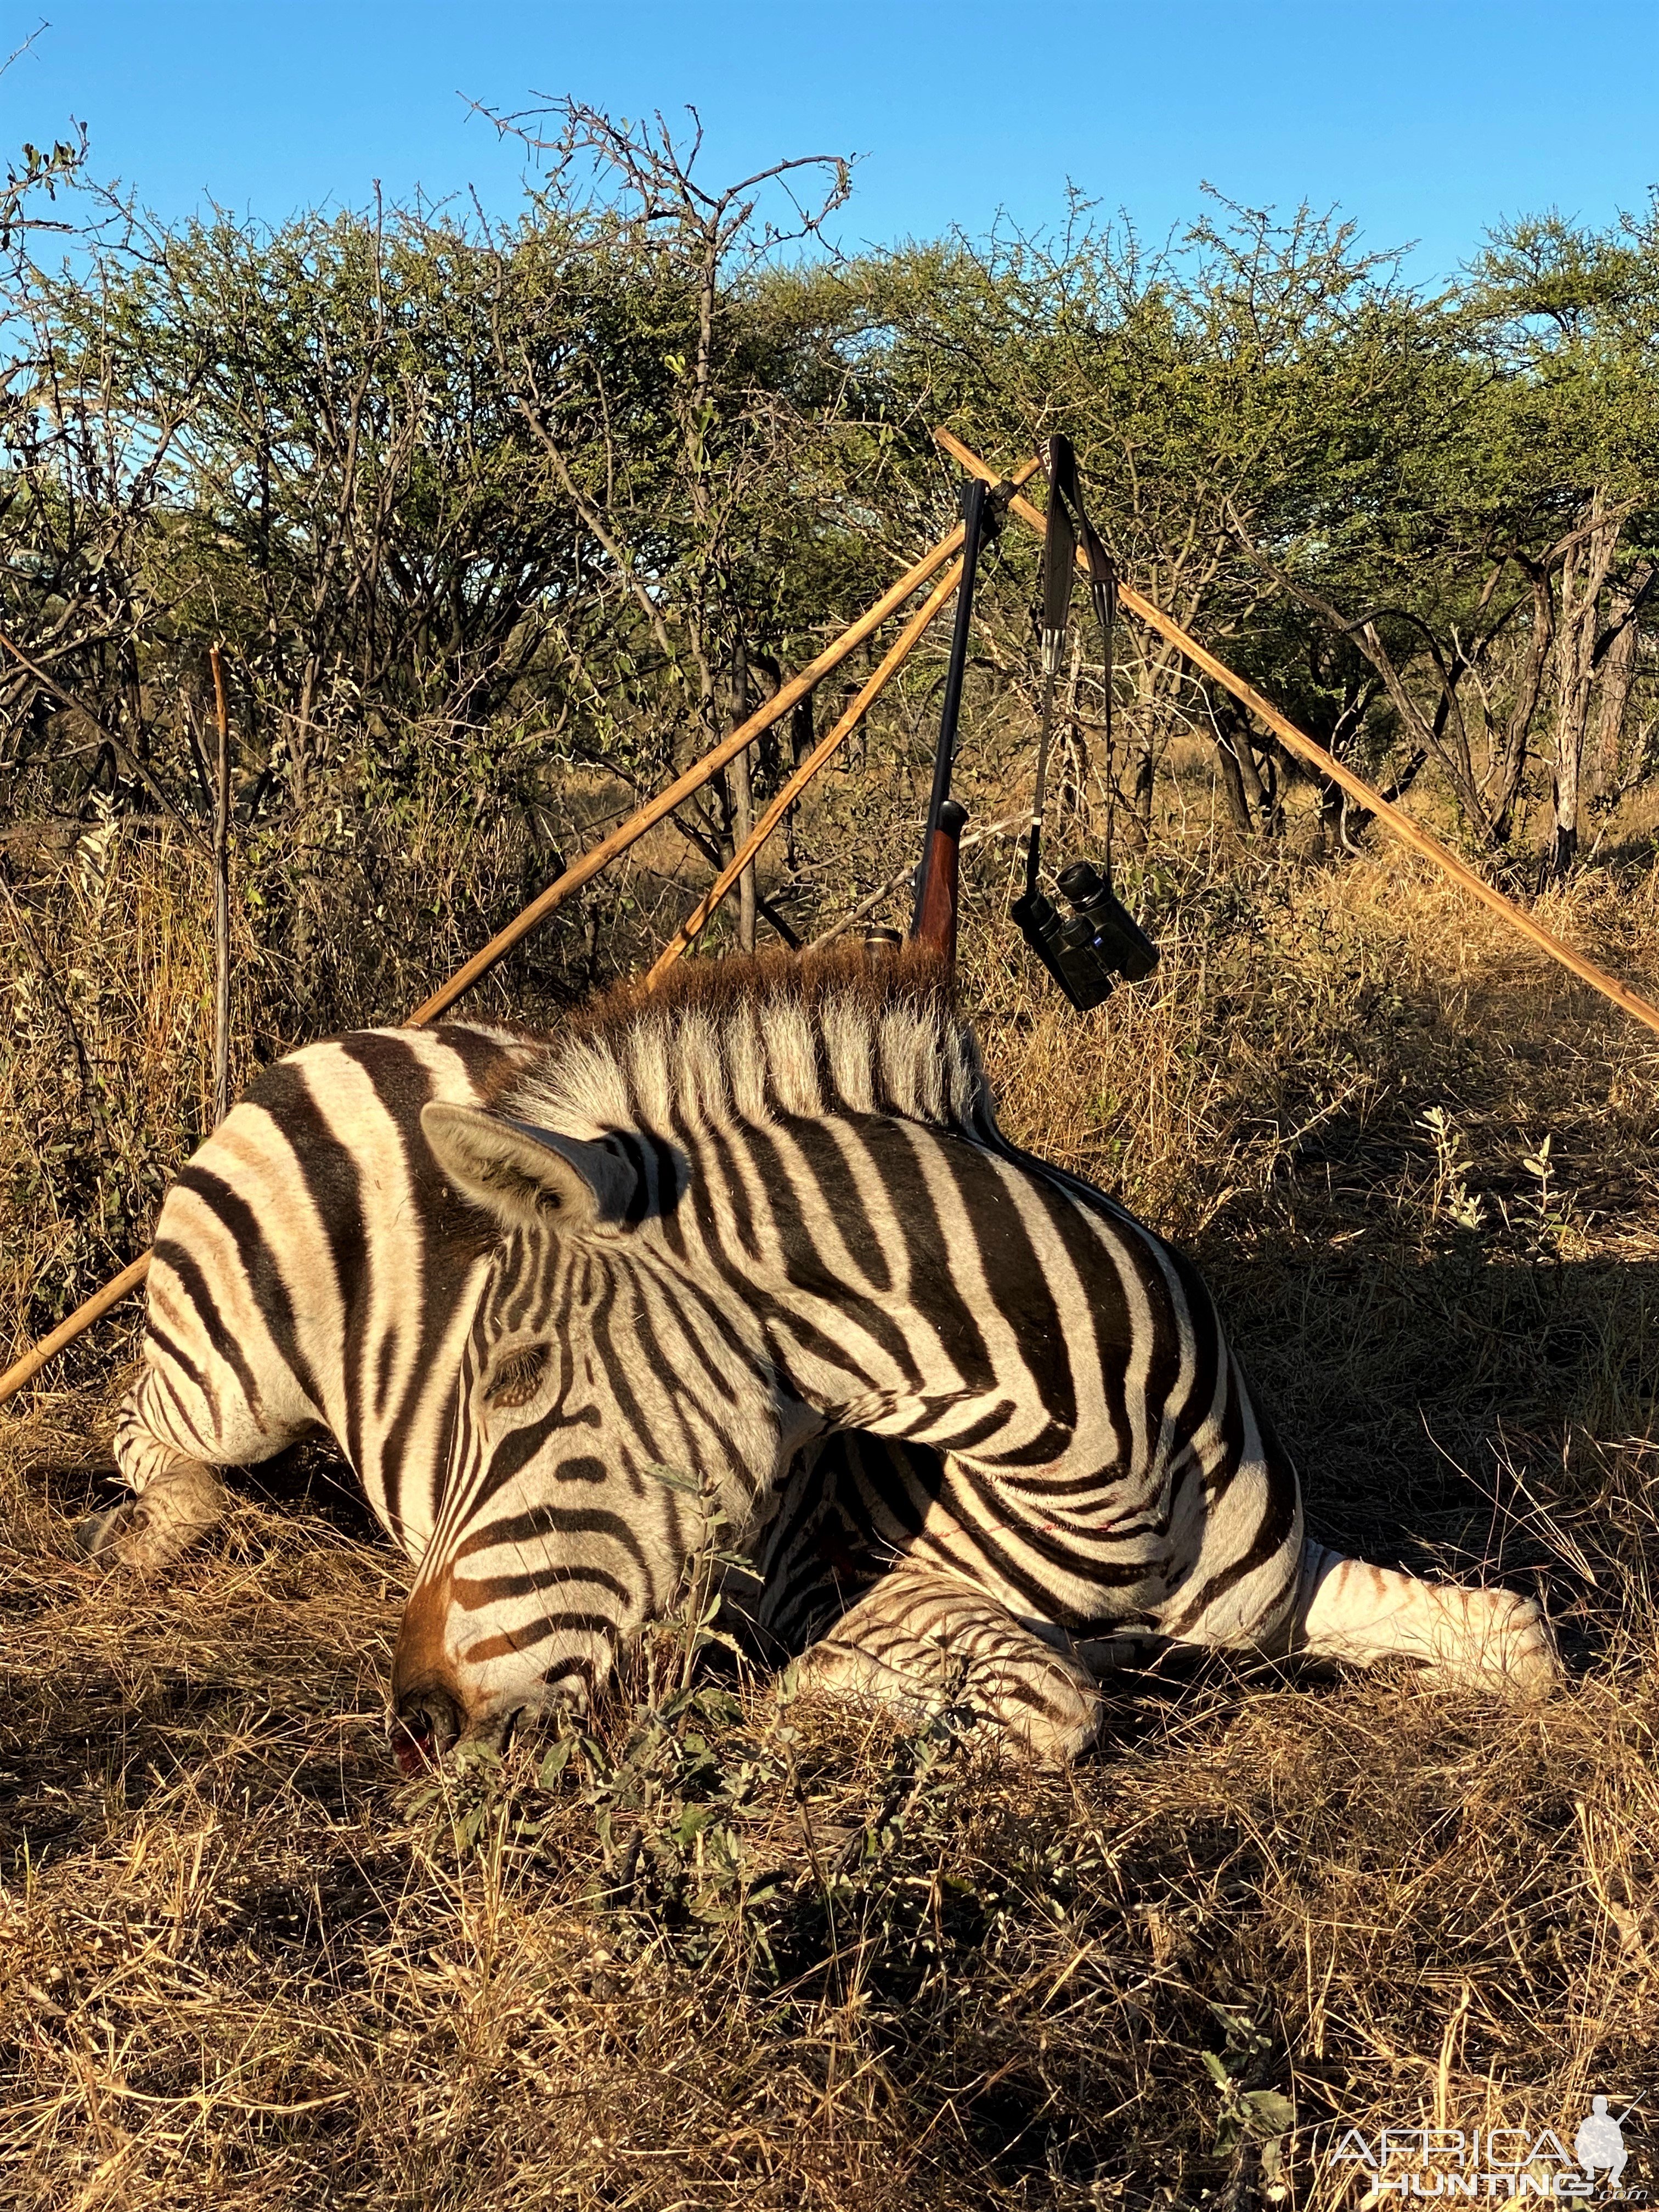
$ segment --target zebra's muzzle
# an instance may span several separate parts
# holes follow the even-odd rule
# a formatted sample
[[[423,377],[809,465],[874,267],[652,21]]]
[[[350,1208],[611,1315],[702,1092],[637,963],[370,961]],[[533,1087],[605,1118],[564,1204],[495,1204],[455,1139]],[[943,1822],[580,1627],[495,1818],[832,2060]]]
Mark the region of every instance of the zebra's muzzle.
[[[400,1699],[390,1729],[391,1746],[400,1771],[408,1777],[437,1763],[459,1740],[462,1730],[461,1715],[453,1697],[441,1687],[432,1686],[404,1694]]]

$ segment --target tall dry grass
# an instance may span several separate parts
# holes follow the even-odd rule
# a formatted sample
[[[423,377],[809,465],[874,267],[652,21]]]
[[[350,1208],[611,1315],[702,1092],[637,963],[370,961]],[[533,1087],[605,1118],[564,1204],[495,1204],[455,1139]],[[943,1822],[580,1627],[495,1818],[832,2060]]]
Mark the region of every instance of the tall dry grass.
[[[1623,2106],[1659,2078],[1659,1790],[1655,1784],[1659,1129],[1654,1042],[1410,868],[1253,853],[1221,862],[1202,826],[1149,855],[1139,881],[1166,949],[1154,981],[1079,1022],[1040,988],[1001,925],[1000,861],[982,854],[971,882],[965,982],[1012,1133],[1114,1189],[1195,1251],[1302,1466],[1316,1528],[1376,1556],[1542,1589],[1563,1632],[1573,1684],[1541,1710],[1426,1689],[1402,1671],[1332,1683],[1214,1660],[1158,1668],[1119,1686],[1103,1752],[1069,1776],[889,1729],[740,1680],[653,1704],[643,1673],[586,1739],[404,1792],[388,1769],[380,1716],[403,1571],[338,1501],[320,1450],[278,1472],[300,1503],[249,1498],[213,1551],[146,1589],[109,1582],[73,1556],[69,1528],[98,1486],[117,1385],[107,1337],[76,1386],[39,1390],[4,1430],[0,2198],[27,2206],[702,2207],[1129,2207],[1357,2203],[1370,2179],[1331,2158],[1348,2127],[1575,2127],[1595,2092]],[[41,947],[110,1011],[83,1031],[109,1127],[198,1128],[207,1084],[195,888],[133,865],[102,910]],[[1553,924],[1653,988],[1656,870],[1644,849],[1590,872],[1550,908]],[[33,997],[7,1065],[15,1176],[37,1129],[94,1124],[64,1023]],[[25,1186],[7,1260],[12,1319],[70,1261]],[[1646,2106],[1631,2120],[1628,2182],[1656,2185]],[[109,1219],[155,1187],[124,1167]]]

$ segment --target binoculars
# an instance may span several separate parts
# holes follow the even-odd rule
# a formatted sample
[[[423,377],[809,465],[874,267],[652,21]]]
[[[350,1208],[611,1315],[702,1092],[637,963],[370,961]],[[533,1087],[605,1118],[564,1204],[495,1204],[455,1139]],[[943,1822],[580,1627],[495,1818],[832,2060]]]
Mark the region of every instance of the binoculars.
[[[1069,865],[1058,877],[1058,888],[1072,910],[1069,918],[1041,890],[1031,890],[1012,905],[1011,916],[1074,1008],[1085,1012],[1103,1002],[1120,977],[1136,982],[1150,975],[1158,959],[1158,947],[1138,926],[1091,864],[1080,860]]]

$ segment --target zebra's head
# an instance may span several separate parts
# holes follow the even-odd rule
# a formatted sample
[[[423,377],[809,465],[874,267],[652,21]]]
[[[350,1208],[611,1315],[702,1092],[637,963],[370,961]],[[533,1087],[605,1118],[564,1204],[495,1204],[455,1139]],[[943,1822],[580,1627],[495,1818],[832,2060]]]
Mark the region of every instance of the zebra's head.
[[[684,1162],[672,1146],[628,1130],[596,1141],[569,1138],[469,1106],[433,1103],[422,1113],[423,1133],[452,1185],[494,1218],[500,1234],[462,1364],[445,1499],[404,1615],[392,1669],[398,1753],[406,1767],[465,1738],[500,1742],[519,1717],[555,1706],[584,1708],[632,1634],[673,1606],[690,1558],[708,1534],[713,1503],[739,1515],[773,1474],[783,1443],[779,1406],[738,1318],[714,1326],[672,1278],[659,1232],[684,1195]]]
[[[499,1737],[516,1713],[588,1700],[626,1640],[675,1605],[689,1562],[713,1537],[747,1550],[777,1500],[779,1479],[799,1449],[830,1430],[896,1428],[897,1398],[919,1389],[902,1311],[916,1285],[938,1274],[896,1255],[910,1214],[935,1238],[938,1216],[902,1129],[989,1133],[989,1101],[971,1037],[953,1012],[945,964],[923,947],[882,957],[834,948],[825,956],[689,963],[659,992],[625,985],[573,1019],[490,1108],[432,1102],[422,1111],[423,1134],[446,1179],[491,1223],[495,1243],[461,1364],[447,1478],[398,1642],[393,1691],[408,1745],[441,1750],[460,1736]]]

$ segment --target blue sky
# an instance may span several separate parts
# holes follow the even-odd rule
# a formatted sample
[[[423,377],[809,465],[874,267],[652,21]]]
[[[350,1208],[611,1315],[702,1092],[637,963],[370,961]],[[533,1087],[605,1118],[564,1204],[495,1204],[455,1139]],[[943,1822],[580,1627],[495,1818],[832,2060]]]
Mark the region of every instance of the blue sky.
[[[363,202],[378,178],[389,197],[476,187],[497,211],[514,202],[520,165],[460,95],[507,107],[567,90],[629,114],[696,101],[708,127],[707,173],[720,180],[786,153],[844,150],[864,155],[843,244],[988,228],[1001,208],[1027,228],[1056,220],[1068,177],[1156,240],[1198,210],[1201,180],[1250,205],[1340,203],[1376,247],[1419,240],[1413,271],[1425,280],[1455,268],[1495,218],[1553,205],[1591,222],[1644,201],[1659,173],[1659,4],[1400,0],[1390,7],[1259,0],[1255,4],[905,6],[850,0],[816,7],[457,0],[47,0],[34,8],[0,0],[5,52],[46,18],[49,27],[0,80],[0,157],[26,137],[51,141],[72,113],[89,124],[95,167],[124,177],[157,212],[173,216],[215,200],[272,219],[319,199]]]

